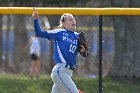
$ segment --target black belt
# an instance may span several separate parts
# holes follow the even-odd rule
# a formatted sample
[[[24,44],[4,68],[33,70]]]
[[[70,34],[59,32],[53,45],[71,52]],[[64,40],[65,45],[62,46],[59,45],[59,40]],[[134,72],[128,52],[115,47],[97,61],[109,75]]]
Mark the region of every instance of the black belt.
[[[71,66],[67,65],[64,67],[68,68],[73,71],[75,70],[75,66]]]

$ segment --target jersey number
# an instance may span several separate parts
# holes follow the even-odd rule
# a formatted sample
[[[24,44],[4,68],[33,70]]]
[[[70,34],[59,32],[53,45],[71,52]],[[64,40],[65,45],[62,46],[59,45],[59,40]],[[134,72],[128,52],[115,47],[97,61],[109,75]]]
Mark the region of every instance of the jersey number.
[[[76,46],[71,44],[70,47],[69,52],[70,52],[74,53],[77,47]]]

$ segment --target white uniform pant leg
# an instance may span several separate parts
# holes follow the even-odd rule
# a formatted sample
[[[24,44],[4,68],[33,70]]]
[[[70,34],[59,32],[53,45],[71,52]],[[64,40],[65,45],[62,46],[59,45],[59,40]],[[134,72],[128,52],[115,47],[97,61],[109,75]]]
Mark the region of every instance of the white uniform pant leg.
[[[63,90],[54,83],[54,85],[53,85],[51,93],[65,93]]]
[[[71,78],[73,71],[67,68],[64,68],[66,67],[62,64],[58,64],[60,65],[56,65],[53,70],[51,76],[54,83],[53,87],[52,88],[52,93],[78,93],[78,90],[75,84]]]

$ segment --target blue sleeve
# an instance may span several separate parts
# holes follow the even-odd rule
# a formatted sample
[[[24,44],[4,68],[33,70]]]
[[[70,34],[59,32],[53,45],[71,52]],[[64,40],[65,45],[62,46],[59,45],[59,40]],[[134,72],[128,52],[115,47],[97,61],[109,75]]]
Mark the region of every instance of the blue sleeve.
[[[52,39],[56,39],[57,37],[57,33],[49,33],[49,31],[42,31],[39,24],[38,19],[34,19],[34,28],[36,36],[39,37],[46,38],[50,40]]]

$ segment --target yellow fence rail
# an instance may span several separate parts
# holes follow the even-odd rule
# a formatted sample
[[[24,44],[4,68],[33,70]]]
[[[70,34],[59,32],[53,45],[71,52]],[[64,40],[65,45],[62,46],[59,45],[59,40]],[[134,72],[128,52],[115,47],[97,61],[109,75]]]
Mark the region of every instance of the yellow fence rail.
[[[78,8],[74,7],[76,8],[72,7],[74,8],[62,7],[35,7],[39,13],[40,14],[55,15],[57,15],[62,14],[68,12],[66,13],[71,13],[75,15],[86,15],[84,14],[89,15],[140,15],[140,8],[116,8],[118,7],[114,8],[113,7],[105,8]],[[33,10],[33,7],[0,7],[0,14],[32,14]]]

